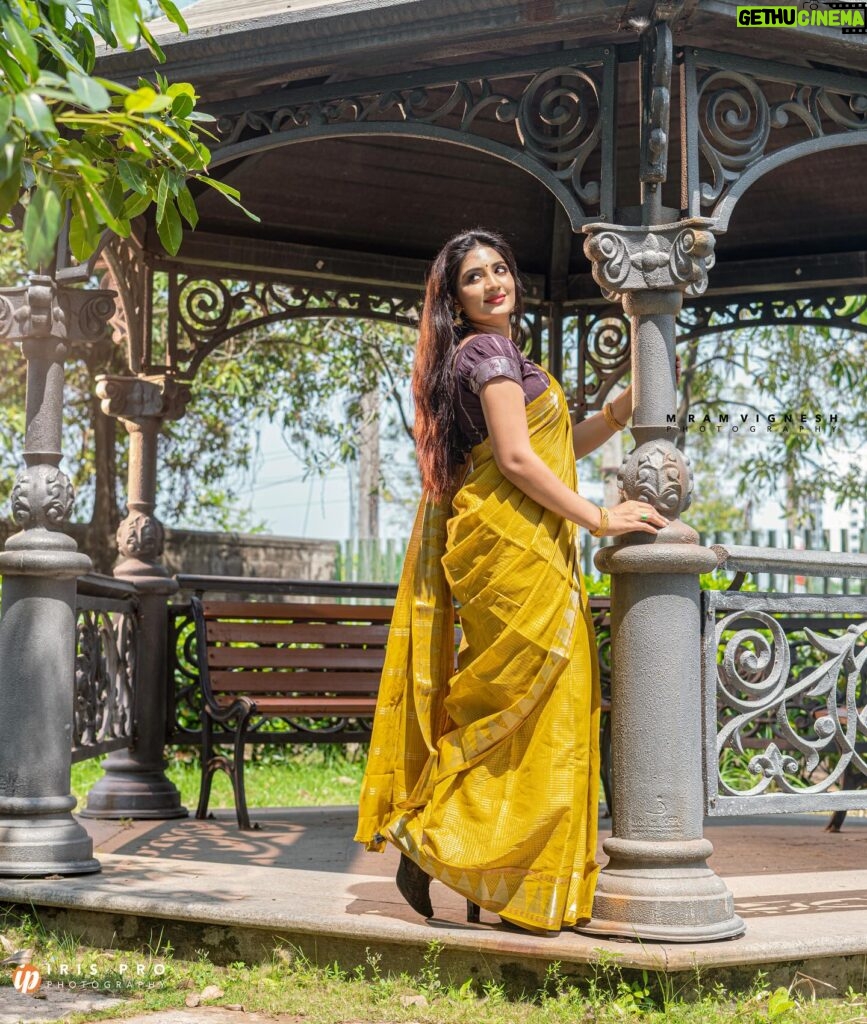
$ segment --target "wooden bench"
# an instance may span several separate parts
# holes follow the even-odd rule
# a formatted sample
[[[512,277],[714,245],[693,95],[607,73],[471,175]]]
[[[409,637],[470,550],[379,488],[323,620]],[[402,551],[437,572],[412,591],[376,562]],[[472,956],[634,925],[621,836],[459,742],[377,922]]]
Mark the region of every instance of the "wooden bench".
[[[393,606],[380,604],[299,603],[232,600],[206,600],[200,591],[189,600],[196,631],[197,658],[202,697],[201,726],[202,776],[196,818],[207,817],[213,776],[218,769],[226,772],[232,782],[238,825],[244,831],[252,828],[246,803],[244,776],[244,749],[247,744],[268,742],[268,732],[255,731],[258,724],[279,718],[304,727],[292,742],[327,742],[339,732],[339,742],[369,740]],[[603,786],[609,807],[610,703],[603,699]],[[607,600],[592,599],[598,623],[607,616]],[[231,742],[232,756],[217,753],[214,747]],[[462,634],[456,616],[455,650]],[[215,725],[222,727],[222,735],[215,736]],[[349,720],[355,726],[349,731],[344,727]]]
[[[206,818],[214,772],[224,770],[232,781],[239,829],[251,829],[244,786],[244,746],[251,742],[267,742],[267,733],[250,738],[249,730],[258,719],[304,719],[322,723],[327,738],[329,721],[359,718],[358,740],[369,739],[392,612],[392,605],[318,603],[314,604],[203,600],[194,595],[191,606],[195,623],[202,696],[202,777],[196,818]],[[230,728],[233,738],[233,758],[214,753],[214,723]]]

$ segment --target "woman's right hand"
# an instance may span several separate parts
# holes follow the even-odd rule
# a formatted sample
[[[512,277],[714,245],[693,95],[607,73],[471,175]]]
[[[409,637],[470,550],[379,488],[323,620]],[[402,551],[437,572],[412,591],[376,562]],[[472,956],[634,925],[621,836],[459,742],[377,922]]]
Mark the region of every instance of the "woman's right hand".
[[[647,502],[634,500],[628,500],[608,509],[608,527],[603,536],[617,536],[632,532],[645,532],[656,534],[661,529],[669,525],[669,520],[663,516]]]

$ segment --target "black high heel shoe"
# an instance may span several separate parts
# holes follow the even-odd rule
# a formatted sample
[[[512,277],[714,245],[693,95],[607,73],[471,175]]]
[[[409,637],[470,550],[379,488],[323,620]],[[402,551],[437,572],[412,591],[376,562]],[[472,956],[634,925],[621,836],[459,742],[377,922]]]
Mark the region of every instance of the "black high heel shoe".
[[[467,898],[467,923],[480,923],[480,906],[476,904],[471,900]]]
[[[426,919],[431,918],[434,914],[429,894],[429,890],[431,879],[417,864],[404,854],[401,854],[400,864],[396,874],[396,884],[399,891],[410,907]]]

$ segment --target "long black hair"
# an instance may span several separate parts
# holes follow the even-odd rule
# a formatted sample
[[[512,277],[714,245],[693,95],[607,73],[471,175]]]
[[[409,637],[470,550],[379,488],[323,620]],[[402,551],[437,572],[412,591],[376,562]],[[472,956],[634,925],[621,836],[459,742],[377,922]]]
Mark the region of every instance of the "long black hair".
[[[504,260],[515,281],[514,332],[519,330],[523,312],[523,291],[512,249],[500,234],[480,227],[463,231],[449,239],[435,258],[428,273],[412,379],[412,391],[415,407],[414,439],[423,488],[437,501],[450,492],[463,457],[458,447],[454,419],[454,352],[461,339],[475,329],[464,320],[457,326],[454,321],[459,273],[464,258],[476,247],[485,246],[496,250]]]

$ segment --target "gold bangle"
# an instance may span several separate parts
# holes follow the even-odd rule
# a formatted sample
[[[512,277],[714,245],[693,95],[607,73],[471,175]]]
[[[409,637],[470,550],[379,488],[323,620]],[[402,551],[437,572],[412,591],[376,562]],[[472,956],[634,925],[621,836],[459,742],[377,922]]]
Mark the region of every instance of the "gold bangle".
[[[591,535],[598,538],[602,537],[609,530],[609,513],[607,507],[599,507],[600,515],[600,523],[598,529],[590,531]]]
[[[602,414],[605,421],[611,430],[618,431],[625,429],[626,424],[617,420],[612,407],[612,403],[608,402],[603,405]]]

